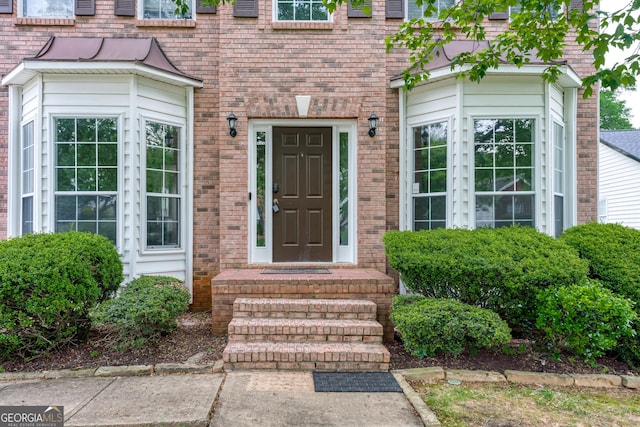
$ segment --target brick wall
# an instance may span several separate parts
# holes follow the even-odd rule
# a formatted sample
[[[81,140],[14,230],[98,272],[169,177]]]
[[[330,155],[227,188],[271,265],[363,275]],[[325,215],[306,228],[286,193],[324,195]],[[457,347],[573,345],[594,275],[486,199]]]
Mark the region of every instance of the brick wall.
[[[26,57],[33,57],[51,36],[156,37],[167,56],[181,72],[204,79],[204,88],[195,90],[194,136],[194,230],[193,245],[194,309],[209,309],[211,301],[211,279],[222,270],[247,266],[247,241],[248,121],[254,119],[294,119],[298,117],[295,102],[295,95],[311,95],[310,119],[352,119],[358,122],[358,266],[386,271],[381,238],[385,230],[398,228],[399,118],[397,90],[389,89],[389,79],[401,72],[405,55],[400,51],[385,53],[384,37],[396,29],[400,21],[385,19],[384,2],[375,0],[371,19],[347,19],[345,6],[339,9],[332,24],[271,23],[272,3],[266,0],[260,1],[259,18],[233,18],[231,6],[220,6],[216,15],[197,15],[196,21],[139,21],[132,17],[113,16],[113,1],[97,0],[96,15],[69,20],[48,20],[18,19],[16,1],[13,15],[0,15],[0,30],[4,39],[0,46],[0,73],[6,74]],[[596,219],[597,199],[596,161],[598,112],[596,98],[579,100],[578,143],[578,220],[583,222]],[[8,90],[4,86],[0,90],[0,238],[6,237],[7,187],[7,124]],[[569,48],[566,56],[580,76],[590,71],[590,62],[578,48]],[[367,118],[373,112],[382,119],[376,137],[369,138]],[[226,117],[231,111],[238,117],[238,134],[234,139],[228,135]]]

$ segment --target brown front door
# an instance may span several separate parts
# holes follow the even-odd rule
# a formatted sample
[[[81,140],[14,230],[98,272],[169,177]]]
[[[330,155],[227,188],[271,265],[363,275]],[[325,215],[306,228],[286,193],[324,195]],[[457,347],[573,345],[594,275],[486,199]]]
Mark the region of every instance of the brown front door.
[[[331,142],[332,128],[305,128],[273,127],[273,200],[274,204],[273,223],[273,262],[332,262],[332,179]]]

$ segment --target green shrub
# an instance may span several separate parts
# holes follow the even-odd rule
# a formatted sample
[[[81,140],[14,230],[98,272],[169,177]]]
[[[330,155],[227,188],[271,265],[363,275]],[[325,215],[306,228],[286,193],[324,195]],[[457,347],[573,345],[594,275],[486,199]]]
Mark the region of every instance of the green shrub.
[[[640,368],[640,318],[636,318],[632,326],[635,334],[625,336],[621,337],[614,351],[617,358],[636,368]]]
[[[152,342],[176,327],[176,319],[179,314],[187,311],[190,298],[190,294],[176,278],[157,276],[144,276],[130,282],[120,293],[116,298],[101,303],[91,316],[96,325],[104,325],[114,331],[116,347],[123,348]]]
[[[587,223],[570,228],[563,233],[560,238],[579,252],[580,256],[589,262],[589,273],[590,277],[601,281],[604,286],[616,293],[640,303],[640,231],[635,229],[616,224]]]
[[[580,284],[546,289],[539,294],[538,317],[536,324],[538,328],[544,332],[553,350],[559,352],[566,349],[590,362],[594,361],[616,346],[621,337],[633,335],[632,323],[637,317],[633,309],[633,302],[628,299],[616,295],[593,279]]]
[[[509,227],[496,229],[483,228],[474,230],[460,229],[441,229],[415,232],[407,231],[386,233],[383,239],[387,256],[392,267],[398,271],[405,285],[414,292],[431,298],[450,298],[475,306],[495,311],[512,329],[527,332],[534,330],[535,321],[536,295],[540,290],[552,285],[570,285],[585,279],[588,271],[586,262],[580,259],[574,249],[549,236],[527,227]]]
[[[102,236],[86,233],[68,232],[70,233],[32,234],[0,242],[0,359],[17,356],[28,357],[62,347],[70,343],[84,339],[90,327],[89,312],[98,302],[106,289],[116,289],[122,280],[122,265],[116,250],[111,242]]]
[[[473,307],[454,300],[398,295],[393,298],[391,319],[400,333],[406,350],[412,354],[422,357],[443,354],[459,355],[466,350],[472,351],[483,348],[499,347],[509,342],[511,338],[510,330],[507,324],[495,313],[489,310]]]

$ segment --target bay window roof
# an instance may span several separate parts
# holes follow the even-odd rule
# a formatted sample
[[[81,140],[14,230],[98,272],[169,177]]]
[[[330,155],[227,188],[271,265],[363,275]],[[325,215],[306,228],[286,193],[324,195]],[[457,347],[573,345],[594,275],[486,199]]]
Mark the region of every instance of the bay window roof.
[[[39,73],[90,74],[135,74],[162,81],[183,86],[202,87],[202,79],[187,75],[176,68],[162,50],[156,38],[117,38],[95,37],[51,37],[39,52],[33,58],[26,58],[16,67],[2,79],[2,85],[23,84]]]

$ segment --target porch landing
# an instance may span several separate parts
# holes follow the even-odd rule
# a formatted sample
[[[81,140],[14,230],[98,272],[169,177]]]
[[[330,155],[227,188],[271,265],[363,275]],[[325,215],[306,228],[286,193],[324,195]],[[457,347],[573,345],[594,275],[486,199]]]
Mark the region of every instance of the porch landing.
[[[377,305],[376,319],[383,327],[383,340],[392,342],[394,335],[393,326],[389,320],[391,300],[396,290],[396,286],[392,278],[375,269],[343,268],[324,267],[315,274],[312,267],[305,267],[303,272],[298,273],[293,267],[267,266],[263,268],[237,269],[223,271],[212,279],[212,327],[214,335],[224,335],[228,333],[228,326],[233,316],[233,305],[236,298],[273,298],[296,299],[343,299],[366,300],[373,301]],[[287,273],[273,272],[279,268],[287,268]]]

